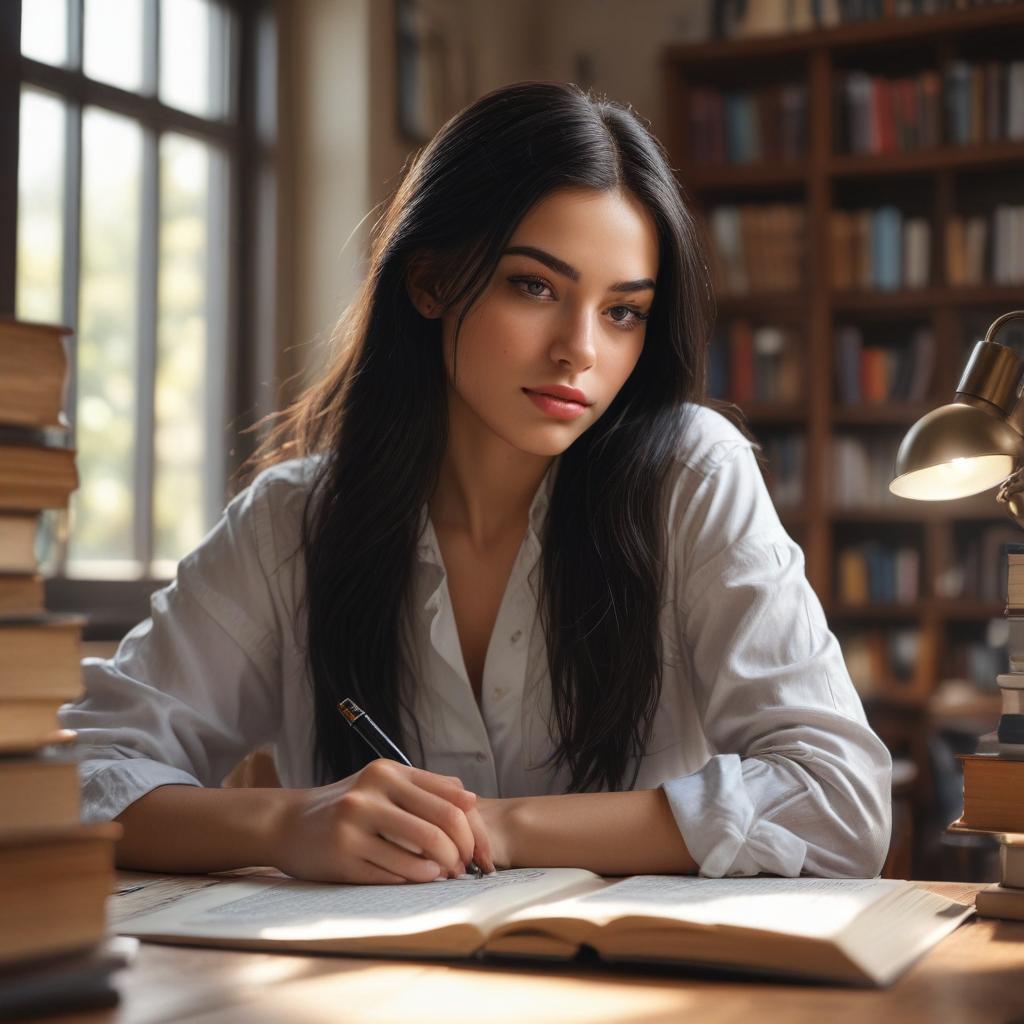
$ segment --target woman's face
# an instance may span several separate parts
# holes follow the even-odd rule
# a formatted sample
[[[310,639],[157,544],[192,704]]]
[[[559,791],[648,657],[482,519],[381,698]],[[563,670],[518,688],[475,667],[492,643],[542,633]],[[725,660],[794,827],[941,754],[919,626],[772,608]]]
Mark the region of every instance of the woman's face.
[[[605,412],[635,367],[641,353],[658,270],[658,237],[652,217],[637,200],[626,193],[576,189],[551,193],[532,208],[517,227],[487,287],[467,315],[459,335],[456,366],[454,340],[457,312],[442,314],[444,348],[449,381],[449,403],[453,429],[484,429],[520,451],[551,457],[564,451]],[[577,402],[542,396],[557,389],[575,389]]]

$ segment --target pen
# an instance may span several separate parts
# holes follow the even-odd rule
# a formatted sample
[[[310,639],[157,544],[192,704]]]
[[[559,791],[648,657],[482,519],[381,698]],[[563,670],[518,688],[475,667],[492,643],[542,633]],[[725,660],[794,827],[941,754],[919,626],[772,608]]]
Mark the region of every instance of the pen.
[[[355,732],[360,735],[379,757],[397,760],[406,766],[414,767],[411,762],[380,728],[368,714],[349,698],[337,703],[338,710]],[[467,870],[479,879],[484,873],[474,860],[470,860]]]

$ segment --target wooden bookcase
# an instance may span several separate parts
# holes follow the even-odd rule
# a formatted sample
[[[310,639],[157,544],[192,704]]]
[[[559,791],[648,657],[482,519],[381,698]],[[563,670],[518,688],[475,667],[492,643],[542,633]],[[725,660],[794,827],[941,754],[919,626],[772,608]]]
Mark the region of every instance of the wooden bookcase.
[[[718,297],[719,322],[740,316],[797,326],[803,337],[804,399],[795,405],[750,404],[742,408],[755,435],[782,429],[798,432],[807,444],[804,500],[799,509],[780,509],[785,526],[804,549],[808,573],[833,629],[909,626],[921,629],[917,669],[909,682],[882,679],[868,703],[874,721],[912,723],[891,738],[927,771],[927,751],[912,733],[926,716],[937,682],[946,676],[955,644],[984,636],[986,621],[1003,615],[1003,601],[942,597],[934,581],[954,564],[965,538],[991,524],[1011,524],[990,493],[954,503],[904,502],[876,510],[854,511],[834,507],[830,460],[834,437],[900,436],[922,413],[951,400],[970,345],[996,315],[1024,304],[1024,286],[953,287],[946,283],[945,228],[951,216],[1003,202],[1024,205],[1024,140],[955,145],[942,141],[933,148],[877,155],[845,154],[837,114],[842,79],[849,70],[894,77],[927,70],[937,71],[943,84],[938,112],[946,139],[945,81],[952,61],[1020,60],[1024,53],[1024,3],[911,17],[886,19],[782,36],[669,47],[663,56],[665,115],[656,126],[687,195],[700,211],[709,212],[717,205],[783,201],[803,204],[806,242],[804,286],[797,292]],[[689,117],[691,89],[750,90],[800,82],[806,87],[806,149],[802,160],[710,165],[696,161]],[[930,286],[915,290],[842,292],[831,286],[830,217],[834,210],[856,206],[901,205],[909,200],[930,221]],[[842,406],[836,394],[835,333],[845,323],[931,328],[937,352],[927,402]],[[921,556],[919,598],[911,604],[846,606],[835,599],[835,552],[848,538],[910,538]],[[994,727],[999,702],[980,702]]]

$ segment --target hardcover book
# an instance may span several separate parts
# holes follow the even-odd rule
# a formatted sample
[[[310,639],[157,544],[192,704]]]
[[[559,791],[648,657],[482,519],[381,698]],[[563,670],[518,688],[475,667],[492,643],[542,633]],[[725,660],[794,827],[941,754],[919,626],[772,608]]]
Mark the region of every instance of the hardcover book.
[[[974,910],[909,882],[895,880],[754,877],[722,879],[652,875],[610,880],[581,869],[509,869],[480,879],[467,877],[418,885],[366,886],[311,883],[282,877],[257,877],[211,886],[162,908],[125,919],[117,926],[120,933],[157,941],[235,948],[422,957],[505,957],[570,960],[586,945],[605,960],[695,965],[874,986],[888,985]]]

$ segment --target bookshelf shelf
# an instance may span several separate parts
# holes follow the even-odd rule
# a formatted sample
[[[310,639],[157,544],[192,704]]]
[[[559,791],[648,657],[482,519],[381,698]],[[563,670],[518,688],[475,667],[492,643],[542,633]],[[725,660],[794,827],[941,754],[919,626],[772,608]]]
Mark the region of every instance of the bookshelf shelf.
[[[972,499],[965,499],[960,502],[937,502],[901,503],[878,507],[856,508],[834,507],[827,513],[832,522],[851,522],[883,524],[905,522],[934,522],[948,524],[958,521],[985,522],[989,521],[1011,523],[994,500],[989,498],[982,502],[976,502]]]
[[[925,602],[891,604],[875,602],[864,604],[854,604],[838,602],[831,602],[824,607],[828,616],[837,620],[892,621],[909,622],[920,618],[925,611]]]
[[[743,409],[743,413],[751,424],[773,425],[806,424],[808,411],[806,405],[798,404],[768,403],[747,403]]]
[[[941,617],[952,622],[960,622],[981,621],[1003,617],[1005,610],[1005,603],[998,601],[981,601],[965,599],[933,599],[931,603],[933,610]]]
[[[831,307],[835,313],[846,314],[855,314],[871,311],[891,313],[909,311],[927,313],[942,303],[945,297],[936,289],[909,289],[892,291],[830,291]]]
[[[839,426],[859,426],[882,425],[909,426],[933,407],[932,405],[913,404],[889,402],[869,405],[853,406],[836,405],[832,413],[832,422]]]
[[[1024,283],[1020,287],[989,285],[973,287],[950,287],[886,292],[830,290],[830,304],[833,312],[843,314],[858,314],[866,312],[912,312],[929,313],[938,307],[951,308],[977,306],[997,306],[1009,309],[1021,302],[1024,295]],[[1024,168],[1024,142],[1020,145],[1021,165]]]
[[[726,316],[756,316],[777,318],[787,320],[798,319],[806,309],[806,300],[803,295],[784,292],[766,293],[734,294],[718,295],[716,299],[719,314]]]
[[[807,179],[806,164],[787,162],[766,163],[760,162],[737,164],[696,164],[683,182],[687,189],[705,191],[728,191],[739,190],[743,192],[780,189],[794,189],[803,187]]]
[[[997,62],[1004,66],[1024,59],[1024,2],[902,17],[891,17],[799,33],[668,47],[662,58],[666,119],[657,126],[680,180],[715,236],[713,215],[721,206],[800,205],[803,218],[803,281],[799,292],[718,295],[719,336],[728,339],[736,321],[793,328],[801,341],[802,403],[782,405],[740,403],[752,431],[767,447],[779,436],[804,442],[803,499],[798,508],[780,508],[780,518],[804,549],[808,577],[837,632],[882,634],[897,643],[913,630],[920,637],[911,681],[887,669],[871,687],[873,704],[922,710],[954,667],[957,644],[984,645],[987,622],[1004,614],[1000,601],[934,597],[938,588],[954,586],[965,556],[1010,523],[992,491],[956,502],[889,502],[873,507],[842,507],[838,475],[856,463],[837,458],[850,442],[862,448],[870,467],[868,490],[846,487],[849,498],[887,489],[891,463],[880,457],[920,415],[952,400],[967,349],[996,315],[1021,306],[1024,284],[954,286],[952,240],[955,218],[988,217],[997,205],[1024,206],[1024,142],[1007,119],[994,132],[988,106],[984,131],[964,134],[954,118],[958,71]],[[803,160],[714,165],[695,159],[708,153],[705,122],[689,116],[697,89],[757,93],[756,104],[781,85],[803,88],[806,97]],[[847,87],[854,72],[861,82],[913,78],[924,89],[939,81],[935,119],[919,119],[897,143],[934,142],[925,148],[883,153],[845,153],[839,147],[860,139],[840,117],[854,109]],[[889,549],[913,548],[920,558],[920,600],[896,604],[851,604],[837,601],[840,551],[873,542]],[[850,250],[839,249],[846,220],[874,216],[885,207],[897,208],[901,230],[925,225],[925,244],[914,238],[915,272],[903,260],[895,279],[928,282],[924,287],[877,290],[835,287],[832,281],[894,280],[857,235]],[[840,402],[852,391],[849,351],[891,354],[908,350],[917,361],[919,330],[932,339],[927,372],[909,388],[871,388],[870,394],[914,394],[916,399],[857,405]],[[859,330],[864,348],[837,345],[840,330]],[[792,256],[790,243],[775,242],[781,260]],[[836,252],[855,272],[833,276],[841,267]],[[841,352],[847,356],[841,383],[837,368]],[[972,92],[972,117],[982,109]],[[871,273],[865,273],[865,252],[872,257]],[[988,264],[981,280],[995,279]],[[729,281],[736,264],[724,264]],[[955,143],[965,137],[990,141]]]
[[[672,69],[683,63],[694,75],[711,68],[716,75],[724,66],[731,66],[734,72],[750,71],[743,66],[753,59],[787,61],[802,57],[807,61],[824,51],[830,58],[845,60],[861,51],[877,55],[880,47],[894,50],[894,72],[899,70],[898,52],[909,43],[935,44],[938,39],[954,41],[963,33],[983,33],[997,34],[1000,29],[1021,27],[1021,11],[1014,3],[963,10],[865,21],[829,28],[736,40],[719,40],[693,45],[683,44],[667,47],[664,56],[664,65]]]
[[[937,171],[1018,169],[1020,164],[1020,142],[1001,142],[974,146],[947,146],[877,155],[839,154],[832,157],[829,164],[829,175],[834,178],[855,178],[893,175],[926,177]]]

